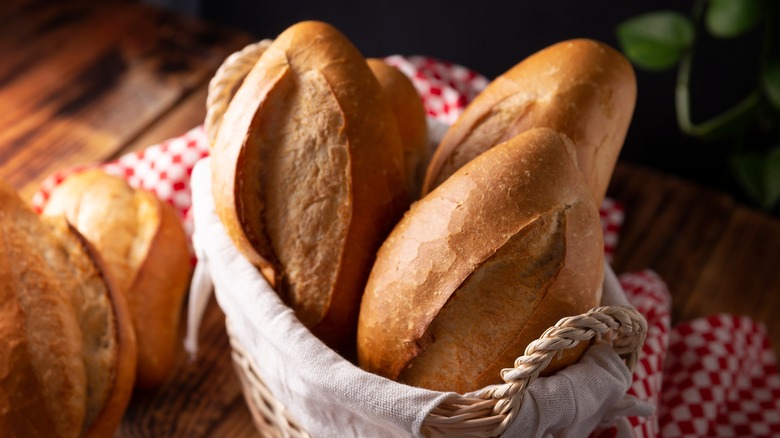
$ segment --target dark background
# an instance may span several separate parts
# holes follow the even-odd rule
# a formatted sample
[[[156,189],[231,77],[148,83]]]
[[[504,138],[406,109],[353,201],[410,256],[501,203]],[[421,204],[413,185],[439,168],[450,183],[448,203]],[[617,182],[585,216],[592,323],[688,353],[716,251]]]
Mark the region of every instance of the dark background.
[[[249,31],[259,38],[274,37],[290,25],[302,20],[315,19],[329,22],[341,30],[366,56],[379,57],[393,54],[430,56],[459,63],[483,74],[492,79],[532,53],[559,41],[580,37],[595,38],[618,48],[615,29],[621,21],[641,13],[662,10],[675,10],[689,16],[693,0],[674,0],[631,2],[596,0],[550,0],[542,2],[479,1],[465,2],[396,0],[391,2],[337,1],[325,2],[308,0],[294,2],[272,1],[202,0],[198,3],[186,0],[177,0],[189,4],[192,12],[204,19]],[[631,127],[620,159],[648,166],[730,192],[743,202],[749,202],[735,183],[727,158],[731,142],[705,143],[683,136],[676,126],[674,104],[676,68],[665,72],[648,72],[637,69],[638,101]],[[729,41],[704,39],[699,46],[694,62],[692,92],[693,122],[717,115],[745,97],[757,85],[759,30],[744,37]],[[780,142],[766,138],[747,138],[748,143]]]

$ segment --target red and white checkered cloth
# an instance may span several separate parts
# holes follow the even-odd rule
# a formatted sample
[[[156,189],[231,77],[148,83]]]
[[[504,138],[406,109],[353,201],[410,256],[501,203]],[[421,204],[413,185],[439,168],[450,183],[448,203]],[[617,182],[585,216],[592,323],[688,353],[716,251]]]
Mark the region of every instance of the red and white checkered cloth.
[[[764,326],[747,318],[727,315],[718,315],[687,322],[670,329],[670,295],[662,279],[651,270],[621,275],[620,280],[629,300],[647,318],[649,330],[630,393],[657,406],[657,414],[648,418],[629,418],[636,437],[675,436],[695,437],[710,436],[780,436],[780,381],[774,356]],[[208,154],[207,140],[202,128],[198,127],[179,137],[168,140],[137,153],[128,154],[113,162],[100,165],[109,173],[125,177],[131,185],[152,191],[179,211],[188,231],[192,229],[189,214],[191,203],[189,177],[196,162]],[[409,76],[420,93],[429,116],[451,125],[467,105],[488,83],[486,78],[464,67],[426,57],[391,56],[385,60]],[[601,217],[604,228],[605,252],[610,260],[617,243],[624,210],[619,203],[607,198],[601,208]],[[52,189],[69,174],[96,165],[89,165],[57,173],[45,180],[33,199],[33,205],[39,211],[43,208]]]

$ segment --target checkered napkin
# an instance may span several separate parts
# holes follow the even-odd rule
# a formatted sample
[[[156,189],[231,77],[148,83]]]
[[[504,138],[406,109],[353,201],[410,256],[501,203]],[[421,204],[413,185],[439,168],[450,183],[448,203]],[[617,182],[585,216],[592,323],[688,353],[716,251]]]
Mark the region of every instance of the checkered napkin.
[[[751,319],[727,315],[718,315],[687,322],[670,329],[670,295],[662,279],[651,270],[621,275],[620,282],[629,300],[647,319],[649,331],[629,394],[657,405],[656,416],[629,418],[632,431],[636,437],[673,436],[780,436],[780,379],[765,328]],[[71,173],[92,167],[101,167],[109,173],[126,178],[131,185],[149,190],[178,209],[188,231],[192,231],[190,176],[196,162],[209,154],[207,140],[203,128],[197,127],[181,136],[124,156],[114,162],[80,167],[58,173],[45,180],[33,199],[33,206],[40,212],[53,189]],[[430,120],[448,125],[453,123],[465,107],[488,83],[486,78],[464,67],[426,57],[390,56],[386,62],[397,67],[409,77],[421,95]],[[604,231],[605,253],[610,260],[618,241],[619,231],[624,218],[622,205],[606,198],[600,210]],[[618,431],[610,429],[600,432],[600,436],[614,436]]]

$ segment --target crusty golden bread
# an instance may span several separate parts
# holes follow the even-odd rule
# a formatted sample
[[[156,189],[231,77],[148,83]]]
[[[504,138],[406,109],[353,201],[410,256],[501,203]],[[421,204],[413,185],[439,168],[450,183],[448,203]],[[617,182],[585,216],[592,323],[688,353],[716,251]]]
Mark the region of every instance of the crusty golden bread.
[[[579,39],[558,43],[530,56],[496,79],[476,97],[446,134],[435,153],[428,168],[422,194],[428,193],[466,163],[488,149],[532,127],[548,127],[568,136],[576,146],[579,167],[593,193],[597,203],[601,203],[629,126],[636,100],[636,84],[634,72],[628,60],[615,50],[605,44],[591,40]]]
[[[403,148],[391,108],[378,83],[359,51],[336,28],[321,22],[301,22],[287,29],[266,49],[233,98],[223,118],[212,153],[213,192],[218,215],[238,249],[258,268],[312,332],[334,348],[354,346],[354,336],[361,293],[380,243],[408,205],[404,179]]]
[[[399,128],[401,139],[403,145],[408,197],[413,202],[419,198],[425,172],[429,158],[428,147],[426,113],[420,96],[409,78],[397,68],[386,63],[382,59],[366,59],[369,66],[379,82],[392,107],[393,113]]]
[[[361,368],[409,384],[437,390],[467,392],[500,382],[499,371],[512,365],[515,358],[522,355],[527,344],[562,317],[581,313],[599,304],[603,277],[603,244],[598,209],[576,165],[574,147],[566,137],[546,128],[533,129],[493,148],[466,164],[435,190],[413,205],[380,248],[363,297],[358,328],[358,355]],[[561,367],[578,359],[575,353],[556,365]]]
[[[179,345],[179,320],[183,298],[188,286],[192,267],[186,234],[175,210],[150,192],[134,189],[122,178],[95,169],[72,174],[53,191],[44,211],[46,216],[65,216],[95,247],[101,254],[129,305],[138,341],[138,363],[136,384],[141,387],[154,387],[161,383],[173,367]]]
[[[0,292],[2,303],[0,314],[0,436],[46,436],[65,437],[88,436],[111,436],[116,430],[132,393],[137,355],[134,334],[124,298],[114,288],[101,260],[83,237],[63,219],[42,220],[6,185],[0,182]]]
[[[83,321],[82,328],[85,352],[85,362],[88,379],[93,380],[97,375],[112,379],[103,384],[105,388],[101,392],[106,392],[101,408],[89,408],[98,404],[88,404],[86,438],[112,437],[118,428],[131,397],[136,379],[137,357],[137,337],[132,323],[131,312],[124,295],[117,288],[106,263],[102,259],[99,253],[77,229],[63,219],[54,218],[46,221],[54,225],[63,242],[67,241],[72,253],[76,253],[79,247],[88,257],[71,257],[72,266],[85,270],[90,267],[96,271],[85,284],[84,302],[79,310],[79,319]],[[114,370],[110,373],[100,371],[101,364],[108,364],[108,358],[97,354],[108,342],[105,335],[98,338],[94,333],[98,331],[95,324],[99,323],[100,309],[89,301],[96,300],[103,289],[104,283],[112,306],[117,346],[116,358],[112,365]],[[90,385],[88,389],[88,402],[91,398],[97,385]],[[91,266],[86,264],[86,260],[91,262]]]

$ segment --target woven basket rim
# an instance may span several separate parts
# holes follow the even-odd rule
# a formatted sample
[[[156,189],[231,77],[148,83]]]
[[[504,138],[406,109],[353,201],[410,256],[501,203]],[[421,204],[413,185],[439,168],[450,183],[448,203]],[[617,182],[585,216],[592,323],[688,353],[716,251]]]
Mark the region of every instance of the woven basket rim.
[[[483,388],[476,396],[459,394],[446,400],[428,414],[422,424],[421,430],[425,436],[465,436],[478,438],[499,436],[510,426],[522,404],[525,391],[539,376],[553,358],[563,350],[574,348],[581,342],[587,342],[592,339],[611,345],[632,373],[647,333],[647,325],[643,316],[632,306],[601,306],[580,315],[563,318],[527,347],[524,355],[516,359],[513,367],[502,370],[501,376],[505,383]],[[226,318],[226,326],[232,349],[232,357],[240,376],[246,399],[258,427],[268,427],[269,422],[285,433],[281,436],[308,437],[308,433],[296,421],[283,404],[278,401],[264,383],[259,370],[231,326],[230,320]]]
[[[510,425],[519,409],[526,389],[548,365],[554,356],[567,349],[573,348],[581,342],[594,339],[611,344],[632,373],[647,333],[647,324],[643,316],[632,306],[601,306],[580,315],[563,318],[527,347],[524,355],[516,359],[513,368],[502,369],[501,376],[505,383],[486,387],[478,393],[478,397],[461,395],[448,399],[429,413],[421,426],[425,436],[449,436],[490,437],[499,436]],[[282,436],[301,437],[309,436],[274,397],[263,382],[254,363],[230,328],[230,322],[226,321],[232,349],[232,357],[241,378],[244,393],[258,427],[272,423],[278,427]],[[204,126],[209,142],[213,145],[222,117],[235,91],[272,41],[266,39],[249,45],[228,57],[219,68],[210,82],[207,100],[207,113]]]

